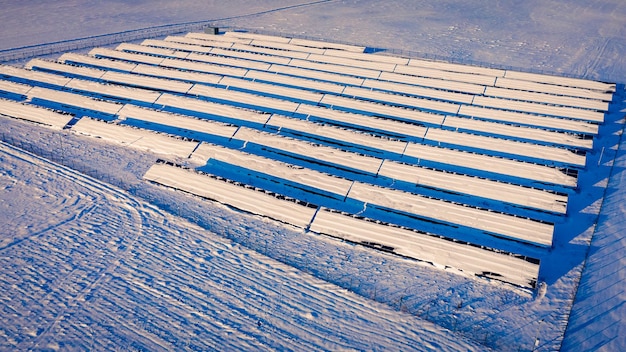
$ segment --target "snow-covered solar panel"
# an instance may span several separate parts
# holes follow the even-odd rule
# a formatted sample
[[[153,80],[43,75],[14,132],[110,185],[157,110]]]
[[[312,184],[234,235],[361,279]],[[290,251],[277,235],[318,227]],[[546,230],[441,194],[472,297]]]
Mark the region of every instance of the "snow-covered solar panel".
[[[467,73],[463,73],[439,70],[430,68],[426,68],[414,66],[409,66],[397,65],[394,71],[396,73],[414,76],[426,77],[446,80],[451,81],[455,81],[474,84],[486,86],[493,86],[495,82],[495,77],[489,76],[478,75]]]
[[[100,83],[86,80],[72,79],[65,87],[92,93],[95,93],[104,97],[113,97],[121,99],[153,104],[162,93],[155,91],[139,88],[129,87],[125,85]]]
[[[18,119],[34,122],[48,126],[55,129],[61,129],[69,123],[73,119],[73,115],[67,114],[63,114],[58,112],[35,106],[4,99],[0,99],[0,115],[2,115]]]
[[[244,68],[233,67],[229,67],[218,64],[214,64],[205,62],[198,62],[174,59],[170,58],[165,58],[160,64],[160,66],[171,68],[193,71],[212,74],[223,75],[243,76],[248,70]]]
[[[122,104],[92,98],[76,93],[72,93],[39,87],[34,87],[28,92],[28,96],[32,99],[36,99],[35,98],[60,104],[70,106],[101,112],[110,115],[114,115],[122,108]]]
[[[276,64],[281,64],[285,65],[289,64],[291,58],[270,55],[258,53],[254,53],[243,51],[230,50],[218,48],[215,48],[210,52],[215,55],[219,55],[231,57],[235,57],[243,59]]]
[[[145,39],[147,40],[142,41],[141,45],[154,47],[161,48],[170,49],[182,52],[187,52],[210,53],[214,48],[204,46],[188,44],[180,43],[171,41],[150,39]]]
[[[335,177],[329,174],[323,173],[307,168],[298,167],[271,159],[240,151],[202,143],[194,152],[194,159],[206,160],[213,159],[224,162],[259,173],[268,174],[276,178],[288,180],[294,182],[338,195],[342,197],[346,196],[353,182],[343,178]]]
[[[610,102],[613,96],[613,92],[607,92],[574,87],[561,86],[543,83],[505,78],[497,78],[495,85],[497,87],[536,92],[575,97],[587,98]]]
[[[301,77],[341,84],[359,86],[363,84],[364,79],[357,77],[340,75],[340,74],[296,67],[279,65],[272,65],[268,71],[292,76]]]
[[[547,144],[585,149],[592,149],[593,143],[592,139],[584,139],[572,134],[530,127],[510,125],[500,123],[453,116],[447,116],[444,122],[443,126],[461,131],[479,131],[489,135],[508,137],[529,141],[534,141],[538,143]]]
[[[96,58],[89,56],[74,54],[67,57],[65,53],[61,58],[65,58],[73,64],[81,65],[96,66],[109,72],[122,71],[151,76],[172,78],[192,82],[199,81],[211,84],[216,84],[224,76],[205,73],[184,71],[177,69],[156,66],[144,64],[128,64],[125,62],[101,58]],[[126,65],[119,65],[120,63]]]
[[[550,212],[565,214],[568,200],[567,196],[532,188],[525,187],[466,175],[440,171],[397,162],[389,160],[385,160],[379,170],[379,175],[415,184],[424,187],[450,191],[461,194],[499,201],[518,206],[537,209]]]
[[[459,111],[460,105],[453,103],[416,97],[411,97],[403,95],[377,91],[365,88],[355,87],[346,87],[342,94],[346,96],[353,96],[372,100],[391,105],[397,105],[415,108],[455,114]]]
[[[269,63],[255,61],[231,57],[227,57],[216,55],[210,55],[195,53],[189,53],[186,59],[193,60],[203,62],[228,66],[239,67],[249,69],[264,70],[268,70],[271,64]]]
[[[143,45],[124,43],[117,46],[115,50],[119,51],[130,52],[137,52],[146,54],[151,55],[156,55],[160,56],[169,57],[185,58],[189,53],[169,49],[153,47],[142,44]]]
[[[552,104],[571,107],[576,107],[602,111],[608,111],[609,103],[604,101],[574,97],[544,93],[523,91],[521,90],[508,89],[497,87],[486,87],[485,96],[489,96],[502,98],[522,100],[532,102]]]
[[[176,92],[185,93],[191,88],[193,84],[159,78],[133,74],[128,74],[115,71],[106,71],[93,69],[84,67],[79,67],[36,59],[30,61],[28,67],[42,68],[59,72],[85,76],[98,79],[104,81],[115,83],[121,83],[137,87]]]
[[[514,240],[518,240],[544,246],[551,246],[554,229],[554,225],[508,215],[437,200],[410,193],[392,189],[380,187],[369,184],[354,182],[347,196],[370,204],[379,206],[425,217],[429,219],[442,221],[452,224],[456,224],[488,232]]]
[[[190,131],[226,138],[231,138],[237,130],[237,126],[228,125],[208,120],[203,120],[185,116],[178,115],[166,112],[150,110],[131,105],[125,105],[118,113],[121,119],[125,119],[129,118],[166,126],[172,127],[172,133],[175,133],[174,129],[184,129]]]
[[[150,64],[155,65],[159,65],[166,58],[147,55],[130,53],[128,52],[114,50],[103,48],[93,48],[89,53],[89,55],[98,58],[107,58],[120,60],[124,60],[130,62],[137,62]]]
[[[157,47],[204,54],[209,54],[242,59],[262,62],[282,64],[288,64],[291,58],[258,53],[244,52],[233,50],[229,50],[222,48],[218,48],[203,46],[196,44],[185,44],[170,40],[156,40],[151,39],[142,41],[142,45],[145,45]]]
[[[121,52],[107,49],[97,50],[97,47],[89,53],[99,57],[112,58],[122,60],[127,60],[133,62],[144,64],[157,65],[184,70],[195,71],[209,73],[219,72],[220,74],[241,76],[247,72],[247,69],[233,67],[229,67],[217,64],[213,64],[204,62],[199,62],[169,58],[156,57],[145,55]]]
[[[508,154],[537,159],[561,163],[582,167],[585,165],[586,159],[585,155],[581,155],[562,148],[557,148],[550,146],[533,144],[490,137],[462,133],[434,128],[429,128],[426,134],[425,139],[452,145],[468,147],[490,151],[496,151]]]
[[[511,203],[532,207],[542,207],[540,209],[557,212],[566,210],[559,205],[566,202],[567,198],[548,193],[525,188],[488,181],[460,175],[446,174],[436,171],[412,168],[405,168],[405,170],[411,170],[412,176],[404,180],[409,182],[423,185],[432,188],[447,190],[453,190],[460,193],[467,193],[466,187],[473,187],[470,194],[486,198],[502,200],[502,198]],[[335,129],[329,127],[313,125],[307,122],[275,115],[270,118],[267,124],[309,133],[319,136],[343,140],[352,143],[399,154],[405,149],[407,143],[402,143],[364,136],[352,132]],[[387,160],[379,172],[389,177],[401,179],[397,174],[387,172]],[[533,195],[548,204],[532,204],[532,199],[528,195]],[[455,187],[449,184],[451,178],[461,182]],[[494,190],[507,191],[495,196],[490,193]],[[526,194],[520,199],[515,199],[516,194]],[[423,182],[424,178],[431,177],[429,181]],[[553,201],[547,202],[541,198],[547,198]]]
[[[446,90],[403,83],[386,81],[373,79],[366,79],[361,87],[366,88],[371,88],[388,91],[418,96],[426,98],[430,98],[437,99],[459,103],[471,104],[475,94],[460,93]]]
[[[169,94],[164,94],[155,102],[155,107],[165,107],[174,108],[179,110],[193,113],[197,113],[201,115],[211,115],[224,117],[228,119],[237,120],[244,122],[251,122],[262,125],[266,122],[270,115],[268,115],[252,111],[247,111],[233,106],[195,99],[187,97],[182,97]]]
[[[501,69],[489,68],[459,64],[415,58],[410,58],[408,65],[413,66],[454,72],[495,77],[503,77],[506,71]]]
[[[102,80],[117,83],[122,83],[138,87],[155,90],[178,92],[184,94],[192,88],[194,84],[182,82],[175,80],[147,76],[135,74],[128,74],[110,71],[101,77]]]
[[[87,118],[82,118],[71,128],[74,132],[99,138],[126,146],[159,154],[170,155],[179,158],[188,158],[197,146],[197,142],[187,141],[169,136],[148,131],[99,121]]]
[[[570,176],[557,169],[541,165],[521,162],[513,160],[449,149],[413,143],[409,143],[405,151],[404,155],[409,156],[423,160],[428,160],[448,165],[483,171],[494,175],[495,178],[508,175],[523,179],[531,180],[541,185],[545,184],[560,185],[574,188],[577,184],[576,177]]]
[[[347,136],[344,140],[349,142],[352,136],[352,143],[357,144],[365,145],[375,149],[386,150],[396,153],[401,153],[405,146],[405,143],[394,142],[377,139],[367,138],[351,132],[334,129],[328,127],[312,125],[304,121],[297,120],[275,115],[269,120],[267,124],[301,131],[306,131],[311,134],[332,138],[339,139],[343,136]],[[464,187],[475,183],[488,185],[481,193],[476,191],[470,194],[487,198],[495,198],[484,192],[490,192],[494,187],[494,182],[476,181],[480,179],[470,178],[466,176],[456,175],[449,174],[448,178],[454,178],[461,181],[459,187],[453,188],[455,191],[464,193]],[[417,170],[411,168],[412,173],[423,173],[430,174],[433,179],[429,182],[417,182],[430,187],[435,187],[441,189],[450,189],[450,186],[445,182],[440,182],[439,178],[446,175],[436,171],[429,171]],[[512,194],[526,193],[529,189],[503,184],[495,184],[495,188],[500,190],[504,189],[509,192],[501,192],[501,196],[507,195],[508,193],[513,192]],[[159,123],[167,123],[168,118],[172,120],[171,125],[178,127],[187,128],[193,130],[200,130],[203,121],[194,122],[196,126],[191,125],[183,126],[179,123],[175,121],[176,117],[163,117],[163,121],[147,120]],[[550,211],[559,211],[558,202],[554,201],[542,209]],[[521,203],[518,201],[507,200],[511,203],[517,203],[524,206],[535,207],[530,202],[525,200],[528,196],[527,194]],[[126,115],[127,106],[120,113],[120,115]],[[393,178],[398,177],[391,173],[385,175]],[[550,198],[556,198],[548,193],[543,192]],[[535,192],[534,196],[537,197],[542,192]],[[414,179],[410,178],[406,181],[414,182]],[[135,113],[136,116],[143,116],[141,113]],[[555,196],[558,200],[563,197]],[[154,112],[155,115],[163,114]],[[381,173],[385,172],[381,167]],[[494,199],[500,199],[498,196]],[[231,136],[227,134],[226,137]]]
[[[322,125],[299,119],[291,118],[274,114],[266,123],[267,126],[274,126],[280,129],[288,129],[296,132],[313,136],[320,139],[332,139],[343,143],[361,146],[374,150],[379,150],[393,153],[401,155],[406,147],[406,142],[378,138],[373,136],[331,126]]]
[[[261,70],[268,70],[270,63],[259,62],[251,60],[215,55],[193,52],[183,52],[152,47],[141,45],[134,45],[132,48],[124,47],[125,50],[130,51],[134,53],[155,54],[157,53],[163,57],[172,58],[184,59],[220,65],[247,68]],[[140,60],[140,58],[135,57],[135,59]]]
[[[277,36],[261,34],[246,32],[240,32],[228,31],[224,33],[224,37],[232,38],[231,37],[237,38],[257,40],[261,40],[273,42],[278,43],[289,43],[291,40],[291,38]]]
[[[57,61],[63,63],[68,63],[73,64],[73,63],[98,67],[115,70],[128,71],[132,71],[137,65],[137,64],[124,61],[107,59],[105,58],[94,58],[96,57],[72,53],[65,53],[58,58]]]
[[[321,92],[331,92],[336,94],[340,94],[344,91],[345,85],[315,80],[311,79],[294,77],[280,74],[261,71],[250,70],[245,74],[244,78],[255,80],[260,80],[289,86],[300,87]]]
[[[311,54],[307,57],[307,61],[308,60],[316,62],[332,64],[348,66],[353,67],[363,68],[373,70],[379,70],[393,72],[397,64],[389,63],[384,63],[372,61],[355,60],[355,59],[348,57],[330,56],[326,54],[324,55],[315,54]]]
[[[361,53],[365,50],[364,46],[351,45],[314,40],[297,38],[290,38],[289,44],[308,47],[312,47],[326,49],[330,49],[342,51],[346,51],[352,53]]]
[[[395,253],[435,264],[441,267],[451,267],[473,275],[483,275],[507,282],[526,287],[532,287],[537,280],[539,269],[539,264],[534,264],[512,255],[486,250],[465,244],[454,242],[405,229],[390,226],[345,215],[340,213],[327,211],[318,211],[309,229],[314,232],[341,238],[358,243],[367,243],[373,245],[385,245]]]
[[[46,83],[50,85],[62,87],[72,80],[72,78],[62,76],[44,72],[15,67],[14,66],[0,65],[0,78],[5,77],[11,77],[20,81],[32,82]]]
[[[219,202],[244,211],[278,220],[302,228],[306,228],[315,214],[316,209],[285,200],[280,199],[256,190],[235,185],[230,183],[176,167],[162,164],[155,164],[144,175],[144,179],[173,188],[177,189]]]
[[[519,101],[483,96],[476,96],[473,102],[474,105],[483,106],[508,110],[512,110],[536,114],[557,116],[565,118],[577,119],[594,122],[603,122],[605,113],[576,108],[556,106],[537,103]]]
[[[32,87],[31,85],[26,84],[22,83],[18,83],[10,81],[0,80],[0,91],[1,91],[14,94],[23,96],[27,94],[28,92]]]
[[[379,174],[418,184],[428,187],[464,193],[484,198],[500,200],[526,207],[532,207],[554,212],[564,212],[567,198],[549,193],[531,189],[461,175],[447,174],[436,171],[408,166],[386,161],[381,168]],[[208,121],[198,120],[166,113],[153,111],[127,105],[119,113],[120,117],[132,118],[189,130],[221,136],[229,139],[237,129],[233,126],[227,126]],[[272,124],[272,119],[278,120],[280,126],[293,127],[287,123],[296,121],[275,115],[268,124]],[[395,152],[401,152],[403,145],[398,144],[397,148],[386,148]],[[402,170],[410,170],[409,176],[402,176]],[[493,193],[494,189],[504,191],[499,193]],[[325,134],[318,131],[313,131],[310,133]],[[295,128],[305,129],[297,125]],[[379,146],[379,150],[387,147]],[[363,141],[355,140],[356,144]]]
[[[379,80],[384,81],[397,82],[432,88],[443,89],[451,91],[473,94],[484,94],[485,86],[477,84],[468,83],[451,81],[437,78],[415,76],[404,74],[389,72],[382,72],[378,78]]]
[[[504,246],[503,238],[518,242],[515,246],[551,246],[554,226],[567,211],[568,196],[577,186],[577,172],[586,165],[585,151],[593,149],[592,135],[597,134],[615,90],[614,84],[524,73],[426,60],[363,53],[365,47],[231,31],[223,35],[190,33],[185,36],[143,40],[142,45],[123,43],[114,50],[98,48],[85,55],[65,54],[58,60],[66,64],[36,59],[25,65],[29,70],[0,66],[0,95],[16,100],[30,98],[32,105],[0,100],[0,114],[44,124],[49,115],[56,129],[69,125],[74,114],[109,120],[120,119],[113,125],[82,117],[71,130],[202,164],[204,172],[215,172],[214,178],[172,166],[156,165],[145,175],[149,180],[215,200],[243,210],[316,231],[353,240],[445,266],[452,262],[462,270],[532,287],[538,276],[538,265],[510,255],[440,239],[436,235]],[[316,206],[363,214],[376,220],[413,228],[416,232],[320,210],[315,221]],[[433,232],[434,237],[418,234],[419,230]],[[66,115],[37,106],[68,111]],[[349,205],[339,205],[338,199],[349,200]]]
[[[301,104],[296,110],[297,114],[313,116],[341,125],[347,125],[383,132],[389,132],[389,134],[397,136],[409,136],[416,139],[423,138],[427,130],[425,127],[412,124],[403,123],[395,120],[377,118],[369,115],[355,114],[339,110],[335,110],[317,106]]]
[[[291,66],[303,68],[311,70],[315,70],[345,75],[349,75],[358,77],[371,78],[378,78],[382,72],[379,70],[367,69],[355,67],[324,63],[318,63],[310,61],[298,59],[292,59],[289,65]]]
[[[253,40],[248,38],[237,38],[233,36],[220,35],[216,35],[204,33],[195,32],[191,32],[186,34],[185,33],[185,37],[190,38],[211,41],[219,41],[229,43],[239,43],[248,44]]]
[[[341,107],[344,109],[374,115],[386,116],[419,123],[425,123],[433,125],[441,125],[444,119],[444,115],[432,114],[404,108],[390,105],[385,105],[372,102],[355,100],[347,97],[334,96],[330,95],[326,95],[322,98],[321,103],[331,107]]]
[[[316,104],[320,101],[323,96],[323,93],[308,90],[286,87],[279,85],[272,84],[252,81],[239,78],[225,77],[219,81],[219,84],[228,87],[235,87],[238,89],[247,90],[253,92],[257,92],[263,95],[284,97],[293,100],[307,101],[311,103]]]
[[[396,64],[403,65],[407,65],[410,59],[396,56],[381,55],[377,54],[365,53],[361,52],[359,53],[341,50],[327,49],[324,53],[324,55],[356,59],[358,60],[375,62]]]
[[[24,68],[31,69],[35,68],[54,71],[62,73],[66,73],[70,75],[74,75],[85,76],[94,78],[98,79],[108,72],[102,69],[98,69],[87,67],[64,64],[56,62],[39,59],[31,59],[28,63],[24,65]]]
[[[340,165],[357,170],[361,170],[372,174],[376,174],[383,160],[376,158],[362,155],[337,149],[322,145],[317,145],[299,140],[288,138],[243,127],[241,127],[235,134],[233,138],[240,140],[278,149],[297,155],[306,157],[317,162],[326,162],[336,165]]]
[[[306,59],[309,55],[309,53],[305,52],[292,51],[262,47],[236,43],[232,45],[231,49],[241,51],[257,53],[267,55],[271,55],[276,57],[280,57],[302,59]]]
[[[556,118],[534,115],[526,113],[510,111],[504,111],[499,109],[483,107],[472,105],[462,105],[458,114],[472,117],[476,117],[509,123],[533,126],[537,127],[578,133],[597,134],[598,130],[598,125],[582,121]]]
[[[267,40],[258,39],[254,39],[250,44],[252,46],[275,49],[283,50],[287,51],[307,53],[308,54],[312,53],[317,54],[324,54],[325,49],[307,47],[289,44],[287,43],[281,43],[273,41]]]
[[[130,72],[151,76],[172,78],[188,82],[201,82],[205,84],[216,84],[224,77],[221,75],[199,72],[193,72],[167,67],[161,67],[139,64]]]
[[[504,76],[506,78],[550,84],[560,86],[564,86],[573,87],[604,92],[614,92],[616,88],[615,83],[607,83],[583,79],[565,77],[531,73],[517,71],[507,70]]]
[[[203,39],[197,39],[188,37],[180,36],[168,36],[163,40],[167,41],[172,42],[206,47],[210,49],[213,48],[230,48],[235,43],[228,41],[222,41]]]
[[[299,103],[248,93],[203,85],[194,85],[194,87],[189,90],[188,94],[206,97],[211,100],[215,99],[216,100],[228,102],[236,106],[253,107],[267,111],[278,112],[284,112],[291,113],[295,111]]]

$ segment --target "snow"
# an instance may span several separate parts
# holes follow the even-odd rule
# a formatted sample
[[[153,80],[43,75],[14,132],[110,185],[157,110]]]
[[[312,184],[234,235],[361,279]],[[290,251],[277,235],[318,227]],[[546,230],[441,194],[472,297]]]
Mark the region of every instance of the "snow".
[[[306,346],[310,349],[406,348],[410,346],[435,345],[452,337],[450,332],[430,324],[417,323],[408,315],[403,315],[344,290],[330,287],[324,282],[210,233],[195,225],[172,216],[109,185],[2,144],[0,151],[3,165],[11,165],[15,173],[3,176],[3,189],[15,197],[6,211],[19,215],[25,205],[37,214],[57,213],[54,221],[46,227],[13,233],[12,238],[4,238],[2,265],[5,270],[2,281],[4,287],[2,325],[6,339],[2,344],[19,350],[29,346],[52,348],[110,349],[115,347],[165,350],[183,346],[196,349],[248,349],[253,348],[290,349]],[[472,348],[471,344],[449,341],[449,348]],[[19,201],[32,196],[41,201],[27,205]],[[29,310],[23,310],[20,305],[30,301]]]
[[[523,126],[515,126],[505,125],[488,121],[462,118],[451,116],[447,116],[443,126],[453,128],[459,130],[475,133],[479,131],[492,136],[499,136],[516,137],[524,141],[534,141],[532,142],[542,141],[553,144],[571,147],[578,149],[592,149],[593,140],[582,138],[578,135],[549,130],[540,129]],[[597,133],[597,129],[594,128],[589,134]]]
[[[498,253],[484,250],[464,244],[440,240],[421,235],[406,229],[400,229],[328,211],[319,211],[311,225],[311,231],[328,234],[358,242],[368,242],[393,244],[394,252],[413,257],[418,257],[425,261],[431,261],[440,265],[462,271],[469,274],[476,274],[491,277],[489,273],[494,270],[505,277],[495,275],[492,277],[525,286],[530,281],[535,280],[538,274],[538,265],[523,260],[505,253]],[[442,256],[446,257],[445,261],[440,260]],[[455,252],[454,256],[446,255]]]
[[[545,105],[552,102],[549,100],[542,102],[543,104],[528,102],[511,102],[504,99],[489,97],[480,97],[476,96],[473,103],[479,105],[512,110],[551,116],[563,117],[601,123],[604,117],[604,113],[575,108]]]
[[[316,209],[288,201],[282,200],[254,189],[249,189],[228,183],[171,166],[156,164],[145,174],[144,178],[150,181],[181,190],[225,204],[247,212],[261,215],[303,228],[307,226],[315,213]]]
[[[95,137],[121,144],[131,146],[142,150],[151,151],[158,154],[170,154],[181,159],[188,158],[193,152],[199,143],[180,139],[170,138],[166,136],[146,131],[113,124],[109,124],[87,118],[83,118],[76,123],[72,129],[78,133]]]
[[[499,87],[486,87],[485,95],[503,98],[509,98],[541,103],[542,102],[550,102],[554,104],[565,106],[576,106],[593,110],[603,111],[607,111],[609,107],[609,103],[605,101],[600,101],[596,100],[558,95],[547,95],[547,93],[531,92],[518,90],[512,91],[508,89],[504,89]]]
[[[478,105],[464,105],[459,108],[459,113],[463,115],[482,118],[490,120],[512,123],[518,123],[531,126],[536,126],[551,129],[556,129],[578,133],[595,134],[598,132],[598,125],[584,121],[564,119],[555,118],[544,116],[540,116],[533,114],[495,109]]]
[[[355,182],[347,196],[362,201],[369,206],[373,205],[426,217],[438,221],[443,221],[452,224],[474,228],[485,231],[485,234],[493,233],[499,237],[509,237],[513,240],[527,241],[537,245],[550,246],[552,242],[553,226],[551,225],[530,220],[517,218],[502,214],[488,212],[459,205],[432,199],[400,191],[387,189],[366,184]]]
[[[600,214],[600,219],[589,249],[589,254],[579,286],[563,344],[563,349],[606,350],[619,350],[625,347],[623,318],[626,313],[625,305],[626,297],[623,283],[626,276],[623,255],[625,249],[624,232],[624,215],[626,211],[624,204],[625,190],[624,185],[626,174],[626,146],[623,142],[623,134],[622,141],[619,145],[618,154],[612,164],[612,175],[607,186],[607,190]]]
[[[11,117],[47,125],[60,130],[62,128],[73,119],[73,115],[64,114],[30,105],[23,104],[16,102],[2,99],[0,102],[0,114]]]
[[[609,102],[612,89],[619,93],[599,130],[580,123],[584,133],[597,133],[594,150],[587,153],[587,167],[579,182],[581,193],[570,198],[567,211],[577,219],[557,224],[553,254],[541,257],[540,279],[547,281],[533,297],[526,291],[437,270],[407,260],[288,229],[264,220],[142,183],[140,179],[159,156],[2,117],[2,140],[97,177],[101,182],[41,159],[32,161],[25,153],[2,144],[2,230],[3,248],[2,303],[4,321],[0,324],[0,344],[8,349],[102,349],[127,348],[168,349],[195,348],[270,349],[445,350],[557,350],[623,350],[623,287],[620,239],[623,218],[620,162],[612,163],[620,147],[619,134],[623,126],[623,84],[600,83],[574,89],[581,81],[551,77],[550,82],[568,86],[519,81],[538,77],[509,70],[494,85]],[[514,5],[451,1],[415,3],[410,1],[316,2],[304,4],[262,0],[242,7],[238,4],[156,2],[118,6],[98,2],[15,5],[3,7],[3,47],[8,48],[161,24],[212,18],[214,24],[297,34],[375,48],[396,48],[425,52],[426,56],[461,63],[481,62],[505,70],[508,66],[622,83],[626,68],[623,59],[625,5],[619,1],[561,3],[537,1]],[[483,122],[485,134],[509,132],[523,140],[543,140],[590,149],[592,141],[562,133]],[[224,253],[229,259],[216,266],[216,277],[202,263],[208,256],[197,255],[198,248]],[[485,87],[455,83],[458,87],[481,95]],[[444,122],[452,126],[472,121],[448,116]],[[405,80],[429,85],[437,80],[412,77]],[[381,73],[381,78],[403,79],[401,75]],[[155,62],[171,64],[176,60],[158,58]],[[451,73],[468,66],[448,67]],[[590,258],[583,264],[591,240]],[[27,87],[12,86],[16,94]],[[149,71],[147,65],[134,66]]]
[[[572,187],[576,187],[576,178],[564,174],[559,170],[541,165],[527,163],[484,155],[442,148],[414,143],[409,143],[404,153],[404,155],[413,157],[420,160],[432,161],[434,163],[439,163],[451,165],[461,168],[473,169],[482,171],[486,174],[493,173],[505,173],[510,176],[529,180],[538,183],[561,185]]]

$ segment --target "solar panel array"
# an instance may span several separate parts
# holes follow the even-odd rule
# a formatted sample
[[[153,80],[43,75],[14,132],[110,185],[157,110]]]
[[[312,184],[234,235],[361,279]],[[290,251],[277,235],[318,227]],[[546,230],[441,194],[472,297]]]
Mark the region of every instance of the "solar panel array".
[[[143,176],[146,180],[200,196],[248,212],[268,217],[317,233],[328,235],[446,267],[523,286],[534,287],[538,277],[540,255],[547,252],[567,211],[568,198],[578,189],[577,174],[586,168],[586,159],[615,90],[615,84],[367,53],[365,47],[240,32],[227,32],[222,35],[197,33],[119,45],[116,49],[94,48],[88,55],[65,53],[55,61],[34,59],[22,67],[0,66],[0,115],[22,119],[158,153],[168,160],[190,159],[202,166],[195,169],[183,168],[173,162],[158,162]]]

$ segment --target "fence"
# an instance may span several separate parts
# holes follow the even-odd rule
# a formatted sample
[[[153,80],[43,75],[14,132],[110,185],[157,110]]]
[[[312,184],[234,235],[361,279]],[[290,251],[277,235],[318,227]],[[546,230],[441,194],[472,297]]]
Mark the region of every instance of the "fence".
[[[92,36],[81,38],[28,46],[3,50],[0,51],[0,63],[5,63],[13,61],[29,59],[35,57],[94,47],[110,45],[119,43],[169,35],[178,33],[203,30],[211,26],[209,21],[201,21],[197,22],[190,22],[179,24],[166,25],[119,32],[109,34]]]

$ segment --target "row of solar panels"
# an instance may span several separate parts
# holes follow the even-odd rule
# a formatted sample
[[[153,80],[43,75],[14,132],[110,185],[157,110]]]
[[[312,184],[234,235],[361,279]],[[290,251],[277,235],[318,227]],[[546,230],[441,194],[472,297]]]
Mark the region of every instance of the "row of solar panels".
[[[0,109],[2,114],[57,126],[72,124],[72,116],[48,111],[39,118],[37,105],[194,139],[173,153],[211,160],[202,170],[267,188],[280,179],[281,186],[273,191],[309,201],[310,209],[334,209],[321,214],[361,213],[377,220],[468,241],[481,245],[498,244],[500,238],[541,246],[551,246],[557,215],[566,213],[567,193],[576,186],[576,170],[585,167],[584,152],[594,147],[588,137],[596,133],[615,85],[567,79],[551,82],[554,78],[486,69],[469,70],[460,65],[358,53],[358,47],[237,33],[217,37],[191,33],[185,37],[169,37],[162,41],[146,41],[141,45],[122,44],[117,50],[95,49],[88,55],[65,54],[56,62],[33,60],[24,69],[0,66],[0,94],[15,101],[27,100],[31,106],[2,99]],[[378,243],[363,236],[359,227],[339,226],[333,230],[310,218],[305,227],[347,239],[362,238],[359,242]],[[81,119],[72,129],[84,133],[115,138],[126,134],[113,130],[124,127]],[[382,244],[400,253],[412,242],[391,227]],[[525,286],[536,279],[538,268],[534,260],[533,269],[524,271],[524,279],[502,279]],[[144,149],[157,142],[159,152],[167,152],[171,143],[148,137]],[[231,152],[216,151],[203,153],[208,145],[228,147]],[[424,260],[429,255],[412,252],[411,256]],[[376,223],[359,221],[365,229]],[[231,151],[243,147],[245,156]],[[167,185],[189,191],[184,185]],[[305,170],[306,178],[293,170]],[[482,251],[486,257],[498,252]]]

